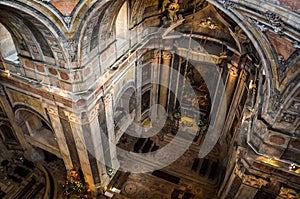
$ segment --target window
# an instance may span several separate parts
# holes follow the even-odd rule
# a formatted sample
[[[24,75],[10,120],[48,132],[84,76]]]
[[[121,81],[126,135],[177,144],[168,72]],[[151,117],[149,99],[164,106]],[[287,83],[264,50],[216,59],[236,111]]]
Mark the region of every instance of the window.
[[[116,39],[119,41],[126,41],[127,37],[128,27],[128,9],[127,2],[125,2],[122,6],[120,10],[119,11],[118,15],[116,19]]]
[[[16,63],[20,62],[18,60],[17,52],[12,38],[11,35],[7,29],[0,23],[0,50],[1,54],[5,60],[8,60]]]

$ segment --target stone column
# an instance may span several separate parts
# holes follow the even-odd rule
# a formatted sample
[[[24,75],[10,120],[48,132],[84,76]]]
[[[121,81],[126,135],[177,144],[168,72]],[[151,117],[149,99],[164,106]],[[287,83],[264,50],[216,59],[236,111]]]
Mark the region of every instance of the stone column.
[[[152,70],[151,68],[152,73],[151,76],[152,82],[157,83],[159,82],[159,71],[160,67],[161,51],[159,50],[155,50],[154,52],[154,56],[152,62],[152,66],[151,64]],[[152,110],[150,114],[151,120],[154,121],[157,119],[157,106],[156,106],[158,103],[158,88],[159,88],[158,84],[152,84],[151,93],[151,110]]]
[[[235,66],[231,64],[228,64],[228,74],[226,83],[225,87],[226,97],[227,106],[229,109],[232,99],[235,89],[238,75],[238,68]]]
[[[95,193],[95,187],[94,183],[93,176],[88,155],[87,148],[84,139],[83,135],[82,122],[79,114],[72,113],[67,111],[64,111],[66,116],[67,116],[72,130],[72,132],[76,146],[77,151],[80,163],[81,169],[84,175],[85,179],[85,180],[89,185],[90,190]]]
[[[100,185],[96,184],[96,186],[100,186],[105,189],[108,184],[110,180],[109,177],[106,172],[105,162],[103,148],[101,134],[100,126],[98,118],[99,110],[99,104],[96,104],[96,105],[93,109],[88,112],[87,117],[87,123],[89,124],[90,130],[90,139],[92,143],[93,147],[93,149],[89,149],[92,151],[92,155],[94,156],[97,166],[98,174],[100,178]]]
[[[159,104],[166,110],[159,109],[158,112],[158,116],[161,117],[166,112],[167,106],[168,90],[170,71],[170,66],[172,54],[171,53],[167,51],[163,51],[162,56],[162,66],[160,72],[161,72],[160,77],[160,83],[161,83],[160,87]]]
[[[138,60],[136,66],[136,86],[137,90],[136,97],[137,95],[136,102],[137,106],[136,113],[136,118],[138,124],[140,122],[142,113],[141,114],[142,98],[142,60]]]
[[[111,161],[111,165],[114,170],[115,173],[119,167],[119,163],[117,158],[116,145],[116,139],[114,129],[113,109],[113,107],[112,97],[111,93],[107,93],[104,99],[105,108],[106,122],[108,134],[109,144]]]
[[[60,120],[58,111],[56,107],[54,107],[48,106],[47,109],[48,113],[52,126],[53,130],[55,134],[56,140],[58,144],[62,159],[63,159],[67,171],[73,169],[73,165],[67,143],[66,144],[66,139],[64,135],[62,126]]]

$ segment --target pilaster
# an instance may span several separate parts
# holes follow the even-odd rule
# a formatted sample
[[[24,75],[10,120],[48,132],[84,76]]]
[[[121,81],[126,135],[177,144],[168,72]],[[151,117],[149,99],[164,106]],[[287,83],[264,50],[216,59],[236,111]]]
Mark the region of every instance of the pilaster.
[[[104,99],[105,108],[106,122],[107,127],[109,144],[111,161],[111,166],[113,169],[115,173],[119,167],[119,163],[117,158],[116,145],[116,139],[114,129],[113,109],[113,107],[112,97],[111,93],[107,93]]]
[[[85,179],[85,181],[89,184],[89,188],[90,188],[92,192],[95,192],[95,188],[94,183],[93,176],[88,156],[87,147],[84,141],[82,125],[81,117],[80,113],[72,113],[68,111],[64,111],[65,114],[68,118],[72,131],[72,132],[76,146],[77,151],[80,163],[81,169],[84,175]]]
[[[58,144],[62,159],[63,159],[65,166],[67,170],[68,171],[72,169],[73,169],[73,165],[67,143],[66,144],[66,139],[64,135],[62,126],[60,120],[58,111],[56,107],[54,107],[48,106],[47,109],[48,113],[52,126],[53,130],[55,134],[56,140]]]
[[[166,112],[167,108],[168,90],[169,81],[170,71],[170,67],[172,55],[171,53],[167,51],[163,51],[162,54],[162,62],[160,80],[160,87],[159,104],[165,109],[159,109],[158,111],[158,115],[161,117]]]
[[[151,120],[154,121],[157,119],[157,114],[158,94],[158,90],[159,86],[157,83],[159,82],[159,78],[160,70],[159,72],[160,66],[161,56],[161,52],[160,50],[156,50],[155,49],[154,54],[151,67],[152,67],[152,77],[151,75],[152,82],[155,84],[152,84],[151,93],[151,108],[152,110],[150,114]]]

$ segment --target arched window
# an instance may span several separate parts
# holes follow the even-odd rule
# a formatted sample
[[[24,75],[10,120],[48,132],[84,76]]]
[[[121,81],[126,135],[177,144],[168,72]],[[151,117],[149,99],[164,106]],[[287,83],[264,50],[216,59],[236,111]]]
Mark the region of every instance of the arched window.
[[[18,63],[18,58],[16,49],[12,38],[11,35],[7,29],[0,23],[0,52],[2,56],[5,60],[13,61]]]
[[[128,4],[126,1],[122,6],[117,16],[115,25],[116,27],[116,34],[117,44],[121,45],[123,43],[127,40],[128,34]]]

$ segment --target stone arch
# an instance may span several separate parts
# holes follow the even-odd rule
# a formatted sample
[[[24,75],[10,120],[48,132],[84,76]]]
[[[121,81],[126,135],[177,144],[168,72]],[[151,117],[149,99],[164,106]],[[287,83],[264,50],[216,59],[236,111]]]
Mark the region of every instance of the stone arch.
[[[40,148],[57,156],[57,157],[61,157],[58,144],[53,130],[51,126],[48,122],[42,115],[35,111],[29,108],[21,107],[22,108],[17,108],[15,111],[16,118],[20,127],[21,128],[25,138],[32,146]]]
[[[66,55],[62,42],[56,39],[60,37],[64,40],[64,36],[61,30],[51,19],[46,16],[44,12],[35,8],[34,9],[29,5],[22,5],[17,2],[12,6],[8,6],[0,3],[0,7],[1,9],[0,14],[2,19],[10,19],[8,20],[2,20],[1,23],[8,29],[12,36],[15,42],[16,48],[19,55],[26,57],[30,57],[35,60],[44,61],[63,66],[66,62]]]
[[[272,95],[272,91],[278,87],[278,80],[276,71],[276,67],[277,65],[275,61],[277,58],[273,58],[275,57],[270,53],[272,51],[271,48],[264,45],[262,41],[266,40],[265,39],[258,31],[255,27],[255,25],[248,22],[250,20],[243,18],[243,16],[236,10],[231,8],[230,6],[234,6],[235,5],[231,5],[225,6],[215,1],[214,1],[209,2],[215,6],[215,7],[219,9],[229,17],[234,20],[243,31],[250,40],[250,41],[254,46],[259,56],[260,60],[260,65],[259,67],[261,68],[260,73],[264,73],[267,80],[268,80],[267,85],[267,95],[270,96]]]
[[[134,86],[134,82],[128,82],[128,83],[124,85],[118,93],[115,101],[113,111],[114,109],[114,122],[116,126],[118,126],[122,124],[126,120],[130,121],[135,117],[136,111],[136,98],[137,98],[136,94],[136,90]]]
[[[116,108],[117,104],[122,96],[125,92],[127,90],[131,88],[135,90],[135,83],[132,81],[127,82],[124,86],[123,84],[123,86],[118,92],[116,95],[115,99],[114,100],[114,111]]]

